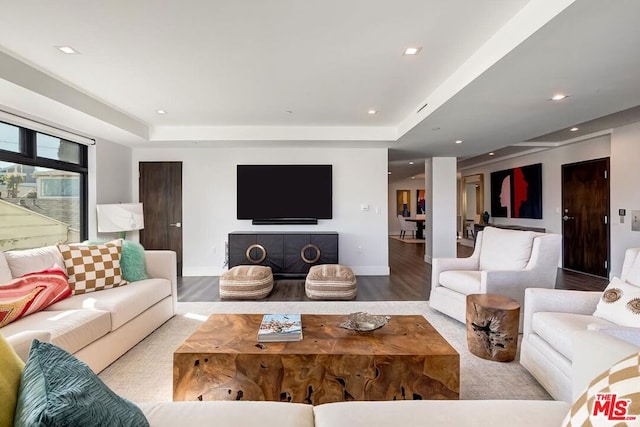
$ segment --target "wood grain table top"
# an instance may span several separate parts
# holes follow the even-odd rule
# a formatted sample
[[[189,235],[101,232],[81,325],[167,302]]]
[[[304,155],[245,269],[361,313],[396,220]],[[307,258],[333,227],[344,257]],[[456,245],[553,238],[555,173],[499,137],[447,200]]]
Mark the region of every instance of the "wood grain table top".
[[[340,324],[347,320],[347,315],[302,315],[303,340],[295,342],[279,342],[257,343],[257,333],[263,314],[213,314],[176,350],[175,354],[209,353],[214,354],[295,354],[390,355],[459,356],[454,348],[420,315],[394,315],[386,325],[379,329],[369,332],[359,332],[341,328]]]

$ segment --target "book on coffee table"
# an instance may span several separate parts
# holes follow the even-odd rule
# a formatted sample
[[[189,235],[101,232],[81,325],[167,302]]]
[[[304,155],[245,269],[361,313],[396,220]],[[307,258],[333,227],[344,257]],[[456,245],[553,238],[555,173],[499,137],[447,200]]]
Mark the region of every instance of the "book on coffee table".
[[[266,314],[263,317],[257,336],[257,342],[298,341],[302,340],[302,335],[301,314]]]

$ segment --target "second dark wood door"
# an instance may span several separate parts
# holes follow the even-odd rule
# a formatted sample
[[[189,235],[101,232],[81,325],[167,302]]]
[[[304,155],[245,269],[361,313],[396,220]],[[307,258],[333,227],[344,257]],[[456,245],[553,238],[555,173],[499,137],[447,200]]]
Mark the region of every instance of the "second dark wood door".
[[[609,261],[609,171],[609,158],[564,165],[562,167],[562,205],[563,241],[563,268],[602,277],[608,277]]]
[[[144,207],[145,228],[141,230],[140,237],[141,244],[147,249],[166,250],[176,251],[178,276],[182,276],[182,162],[139,162],[139,197]]]

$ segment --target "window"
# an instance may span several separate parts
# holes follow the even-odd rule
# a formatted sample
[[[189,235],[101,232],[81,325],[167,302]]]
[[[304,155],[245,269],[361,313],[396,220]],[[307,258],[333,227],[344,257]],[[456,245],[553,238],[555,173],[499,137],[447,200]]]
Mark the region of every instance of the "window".
[[[0,123],[0,219],[0,250],[22,249],[60,243],[80,241],[87,238],[87,147],[83,145],[21,127]]]
[[[39,157],[56,160],[60,160],[76,164],[80,164],[81,158],[81,145],[70,141],[40,133],[36,133],[36,148]]]
[[[4,150],[14,152],[20,152],[20,128],[6,123],[0,122],[0,150]]]

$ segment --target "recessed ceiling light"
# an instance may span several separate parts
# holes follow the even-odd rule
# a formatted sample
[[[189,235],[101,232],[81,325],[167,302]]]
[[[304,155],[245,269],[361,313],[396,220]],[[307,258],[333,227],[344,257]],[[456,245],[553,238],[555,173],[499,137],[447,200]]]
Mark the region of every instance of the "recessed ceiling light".
[[[578,131],[580,129],[577,127],[573,127],[569,130],[572,132]]]
[[[488,153],[489,156],[493,156],[496,154],[493,152]]]
[[[415,179],[415,176],[412,176],[411,178],[412,180]]]
[[[414,163],[415,162],[411,161],[410,160],[409,165],[413,165]]]
[[[368,109],[368,114],[372,115],[377,114],[377,110],[371,109],[369,111]]]
[[[570,95],[562,94],[554,94],[550,99],[550,100],[557,101],[562,100],[568,97]]]
[[[462,140],[456,140],[455,142],[456,144],[460,144],[464,141]]]
[[[417,55],[421,51],[421,47],[409,47],[404,50],[403,55]]]
[[[162,114],[167,114],[167,112],[165,110],[159,109],[155,111],[157,112],[155,113],[159,114],[164,115]]]
[[[80,53],[70,46],[55,46],[57,49],[66,54],[77,54]]]

